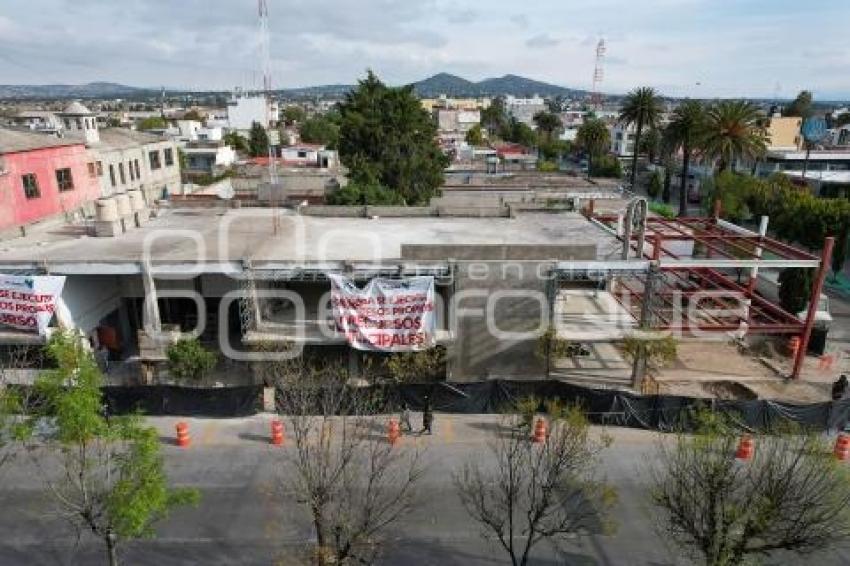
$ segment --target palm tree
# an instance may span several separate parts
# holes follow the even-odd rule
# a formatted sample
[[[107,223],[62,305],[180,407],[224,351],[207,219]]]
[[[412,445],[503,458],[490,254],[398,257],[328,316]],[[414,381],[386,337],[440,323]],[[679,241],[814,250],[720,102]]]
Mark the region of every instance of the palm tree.
[[[540,111],[533,116],[533,121],[537,126],[539,131],[544,134],[546,141],[551,141],[551,138],[555,131],[562,127],[562,123],[558,115],[552,112]]]
[[[706,114],[704,135],[702,140],[703,150],[708,157],[719,160],[719,172],[730,168],[734,171],[736,159],[757,159],[766,153],[767,137],[759,108],[747,101],[738,100],[736,101],[720,101],[709,108]]]
[[[637,164],[642,132],[645,127],[653,128],[657,126],[663,110],[661,99],[657,92],[652,87],[640,87],[630,92],[626,97],[619,116],[619,122],[626,127],[634,124],[636,128],[632,167],[630,179],[632,190],[634,190],[636,177]]]
[[[671,121],[665,131],[666,144],[674,151],[681,150],[683,158],[682,173],[679,200],[679,216],[685,216],[687,212],[686,189],[690,163],[694,150],[700,147],[705,128],[705,108],[701,102],[693,100],[686,100],[674,110]]]
[[[602,154],[610,145],[610,134],[607,125],[602,121],[595,118],[584,121],[577,132],[576,143],[580,147],[588,154],[588,177],[592,175],[593,157]]]
[[[640,151],[647,153],[648,163],[654,163],[660,152],[661,146],[661,134],[658,128],[654,127],[645,132],[647,133],[642,137]]]

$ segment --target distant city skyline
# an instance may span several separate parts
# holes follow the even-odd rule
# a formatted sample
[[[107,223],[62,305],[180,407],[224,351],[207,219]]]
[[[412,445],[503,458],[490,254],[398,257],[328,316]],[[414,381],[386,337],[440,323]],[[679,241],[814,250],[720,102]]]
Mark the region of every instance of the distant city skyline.
[[[370,67],[389,84],[405,84],[445,71],[472,80],[515,74],[571,88],[590,89],[596,40],[604,35],[608,46],[602,90],[620,94],[640,85],[652,85],[667,96],[793,98],[800,89],[809,89],[821,100],[850,98],[850,49],[843,40],[847,13],[846,0],[801,3],[784,0],[669,0],[568,2],[549,0],[525,5],[498,0],[488,2],[432,0],[414,2],[381,0],[307,2],[303,0],[269,0],[274,89],[355,82]],[[104,81],[151,88],[165,87],[192,90],[227,90],[234,87],[257,88],[261,84],[256,0],[136,0],[132,3],[101,0],[6,0],[0,18],[0,84],[75,84]]]

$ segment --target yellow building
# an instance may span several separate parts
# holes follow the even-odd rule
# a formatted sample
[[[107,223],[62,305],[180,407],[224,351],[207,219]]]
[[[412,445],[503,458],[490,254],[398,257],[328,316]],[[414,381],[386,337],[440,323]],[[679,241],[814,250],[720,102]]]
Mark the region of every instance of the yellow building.
[[[450,98],[442,96],[438,98],[427,98],[421,99],[422,107],[429,112],[433,111],[435,108],[472,111],[478,110],[482,110],[490,106],[491,98]]]
[[[801,132],[802,118],[798,117],[783,117],[777,115],[770,117],[766,130],[768,138],[768,149],[773,150],[799,150],[802,146],[802,137]]]

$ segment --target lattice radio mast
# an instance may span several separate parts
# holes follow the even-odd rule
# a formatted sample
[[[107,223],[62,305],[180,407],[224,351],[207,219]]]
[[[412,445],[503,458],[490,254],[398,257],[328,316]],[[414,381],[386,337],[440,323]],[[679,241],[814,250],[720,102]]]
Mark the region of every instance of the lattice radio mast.
[[[598,110],[602,104],[602,95],[600,91],[600,86],[604,77],[603,63],[606,50],[605,39],[601,37],[596,46],[595,65],[593,76],[593,83],[591,99],[591,103],[594,108]]]
[[[268,7],[267,0],[258,0],[259,30],[260,50],[263,74],[263,91],[265,99],[265,124],[267,128],[273,118],[270,114],[272,95],[271,60],[270,53],[270,39],[268,17]],[[268,163],[270,204],[272,211],[273,233],[277,234],[280,228],[279,207],[279,196],[277,190],[277,171],[273,147],[269,135],[268,156]]]

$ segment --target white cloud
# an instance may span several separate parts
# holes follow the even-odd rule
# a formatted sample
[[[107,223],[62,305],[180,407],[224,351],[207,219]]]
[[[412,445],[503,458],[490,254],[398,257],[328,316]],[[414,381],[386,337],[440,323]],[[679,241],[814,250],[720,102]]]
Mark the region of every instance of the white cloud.
[[[720,96],[741,95],[770,96],[779,81],[787,97],[799,88],[811,88],[817,96],[850,95],[850,52],[844,43],[845,1],[800,4],[784,0],[601,0],[581,3],[543,0],[523,10],[507,0],[492,0],[485,5],[473,0],[322,0],[271,0],[270,7],[274,80],[277,86],[351,82],[372,67],[391,83],[411,82],[438,71],[456,72],[473,80],[511,72],[578,88],[591,86],[595,43],[603,35],[609,44],[603,89],[620,93],[642,84],[656,85],[674,95]],[[100,0],[5,0],[0,23],[0,75],[6,83],[116,81],[134,85],[206,88],[224,88],[258,81],[256,0],[136,0],[132,2]],[[800,25],[803,18],[818,22],[817,26]]]

